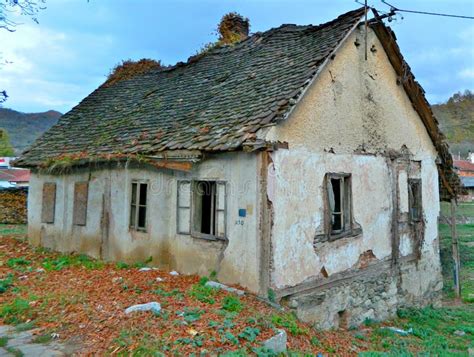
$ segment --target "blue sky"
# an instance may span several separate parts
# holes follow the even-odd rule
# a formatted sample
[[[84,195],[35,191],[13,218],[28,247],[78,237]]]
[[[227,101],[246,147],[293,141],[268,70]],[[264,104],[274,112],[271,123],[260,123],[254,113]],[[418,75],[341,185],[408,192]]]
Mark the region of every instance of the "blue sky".
[[[213,32],[222,15],[230,11],[237,11],[251,20],[251,32],[263,31],[284,23],[317,24],[331,20],[341,13],[360,7],[352,0],[110,0],[46,0],[47,8],[39,14],[39,25],[26,18],[20,18],[21,24],[13,34],[0,30],[0,49],[3,59],[10,62],[0,67],[0,89],[6,88],[10,97],[5,107],[26,112],[35,112],[53,109],[65,113],[104,81],[107,74],[114,65],[124,59],[154,58],[168,64],[184,61],[206,43],[215,40],[216,36]],[[402,51],[417,78],[424,88],[431,103],[438,103],[445,100],[454,92],[466,89],[474,89],[474,21],[412,14],[407,13],[390,24],[396,33]],[[398,8],[462,14],[474,17],[474,0],[391,0]],[[383,11],[389,8],[379,0],[368,2]]]

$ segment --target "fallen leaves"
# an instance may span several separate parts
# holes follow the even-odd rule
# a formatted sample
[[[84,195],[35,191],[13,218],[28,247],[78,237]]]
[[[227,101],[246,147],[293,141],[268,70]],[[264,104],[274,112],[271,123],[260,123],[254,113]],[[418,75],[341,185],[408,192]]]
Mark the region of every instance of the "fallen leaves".
[[[189,354],[193,352],[216,353],[234,350],[250,351],[261,346],[263,341],[275,335],[281,321],[285,322],[288,335],[288,347],[293,350],[314,354],[330,349],[342,356],[355,354],[350,332],[317,332],[309,326],[289,317],[289,312],[281,313],[250,294],[239,296],[220,289],[217,293],[197,288],[203,286],[203,281],[196,275],[185,275],[154,269],[149,270],[109,263],[96,262],[81,256],[64,256],[47,250],[30,247],[25,240],[10,236],[2,236],[0,241],[3,248],[0,260],[26,264],[4,264],[0,266],[0,279],[13,276],[13,284],[0,297],[0,316],[4,307],[16,301],[21,301],[22,316],[16,316],[19,323],[24,315],[43,331],[57,335],[62,340],[81,340],[81,354],[129,353],[133,352],[146,354],[152,351],[161,351],[167,354]],[[162,309],[158,312],[146,311],[125,315],[125,309],[133,305],[149,303],[155,301],[160,302]],[[321,343],[316,347],[310,342],[315,339]],[[212,299],[202,298],[203,294],[211,294]]]

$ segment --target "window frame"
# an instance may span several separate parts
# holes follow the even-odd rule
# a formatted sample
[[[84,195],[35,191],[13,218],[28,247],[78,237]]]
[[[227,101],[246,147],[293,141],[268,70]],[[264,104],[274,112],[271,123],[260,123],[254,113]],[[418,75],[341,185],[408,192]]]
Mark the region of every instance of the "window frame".
[[[409,218],[410,223],[417,223],[423,221],[423,217],[422,186],[422,182],[421,178],[408,178],[407,182],[408,188],[408,196]],[[413,184],[418,185],[418,191],[417,197],[414,197],[412,188]],[[413,208],[418,208],[418,215],[414,218],[413,212]],[[413,207],[415,202],[417,203],[417,207]]]
[[[135,180],[135,179],[131,181],[130,188],[131,186],[130,194],[129,207],[130,211],[129,218],[129,228],[135,231],[140,232],[147,232],[148,215],[149,197],[149,189],[148,191],[149,181],[147,180]],[[143,227],[138,226],[139,218],[139,213],[140,207],[145,207],[145,223]],[[141,185],[145,185],[147,194],[146,195],[146,201],[144,205],[140,203],[140,189]],[[133,204],[133,185],[136,184],[137,190],[135,197],[137,203]],[[133,206],[135,206],[135,215],[133,225],[132,222],[132,218]]]
[[[227,182],[223,180],[209,179],[200,179],[182,180],[178,180],[177,185],[177,203],[176,230],[177,234],[190,235],[191,237],[214,241],[227,239]],[[210,182],[215,183],[213,191],[215,198],[213,205],[214,214],[213,227],[214,234],[203,233],[195,229],[195,224],[196,206],[195,202],[197,185],[201,182]],[[189,203],[190,207],[189,222],[189,232],[184,232],[180,231],[179,222],[180,224],[180,210],[187,209],[189,207],[181,207],[179,202],[180,196],[180,185],[190,183],[190,192]],[[219,208],[219,186],[223,187],[224,198],[223,208]],[[222,226],[223,224],[223,234],[219,236],[219,212],[223,215]]]
[[[332,241],[349,236],[357,235],[362,232],[360,228],[355,227],[353,220],[353,206],[352,183],[352,175],[349,173],[327,173],[325,177],[325,229],[328,240]],[[341,181],[341,192],[340,197],[341,201],[340,206],[341,211],[336,213],[341,215],[341,229],[333,230],[332,223],[332,217],[334,213],[331,207],[329,196],[329,190],[332,185],[332,180],[337,180]]]

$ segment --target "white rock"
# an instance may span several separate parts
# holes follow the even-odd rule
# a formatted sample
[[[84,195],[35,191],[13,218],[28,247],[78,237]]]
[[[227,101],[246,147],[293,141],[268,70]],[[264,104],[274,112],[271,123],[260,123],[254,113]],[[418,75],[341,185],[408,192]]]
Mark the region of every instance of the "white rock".
[[[45,269],[41,268],[36,269],[36,272],[39,273],[44,273],[45,271]]]
[[[121,283],[123,282],[123,278],[121,277],[114,277],[112,280],[113,283]]]
[[[212,288],[221,289],[230,292],[234,293],[241,296],[245,294],[245,292],[241,290],[230,287],[224,284],[219,283],[214,281],[207,281],[205,285]]]
[[[160,277],[157,277],[156,280],[157,282],[161,282],[165,280],[164,279]]]
[[[179,274],[179,273],[175,271],[171,271],[169,274],[173,276],[178,276]]]
[[[151,303],[140,304],[134,305],[127,308],[124,312],[127,314],[138,311],[153,311],[154,313],[158,313],[161,309],[161,305],[157,302],[149,302]]]
[[[139,269],[139,272],[144,272],[153,270],[152,268],[148,267],[143,267]]]
[[[287,336],[286,331],[282,329],[278,329],[278,334],[265,341],[264,340],[263,346],[268,349],[275,353],[282,353],[286,352]]]
[[[466,333],[464,331],[460,330],[456,330],[454,333],[454,335],[459,336],[465,336]]]
[[[395,327],[381,327],[381,329],[386,329],[391,331],[402,336],[406,336],[412,333],[413,333],[413,329],[411,328],[407,330],[403,330]]]

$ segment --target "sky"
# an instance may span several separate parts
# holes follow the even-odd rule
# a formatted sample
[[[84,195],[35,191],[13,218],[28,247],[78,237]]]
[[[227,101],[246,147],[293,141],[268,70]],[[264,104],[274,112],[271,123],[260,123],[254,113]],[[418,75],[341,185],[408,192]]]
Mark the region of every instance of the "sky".
[[[160,60],[167,65],[186,60],[205,44],[216,39],[215,30],[220,19],[227,12],[236,11],[249,18],[252,32],[264,31],[284,23],[307,24],[318,24],[329,21],[345,12],[361,6],[353,0],[90,0],[46,0],[46,8],[38,14],[39,25],[26,17],[17,17],[16,21],[20,23],[13,34],[0,29],[0,63],[0,90],[6,89],[10,98],[3,106],[25,112],[39,112],[49,110],[68,111],[102,83],[114,65],[125,59],[151,58]],[[445,101],[455,92],[467,89],[474,90],[474,20],[468,20],[403,13],[403,19],[399,16],[389,24],[396,33],[400,48],[417,79],[425,89],[428,100],[433,104]],[[388,0],[392,4],[401,9],[417,10],[474,16],[474,0]],[[383,11],[390,8],[379,0],[374,0],[367,3]]]

